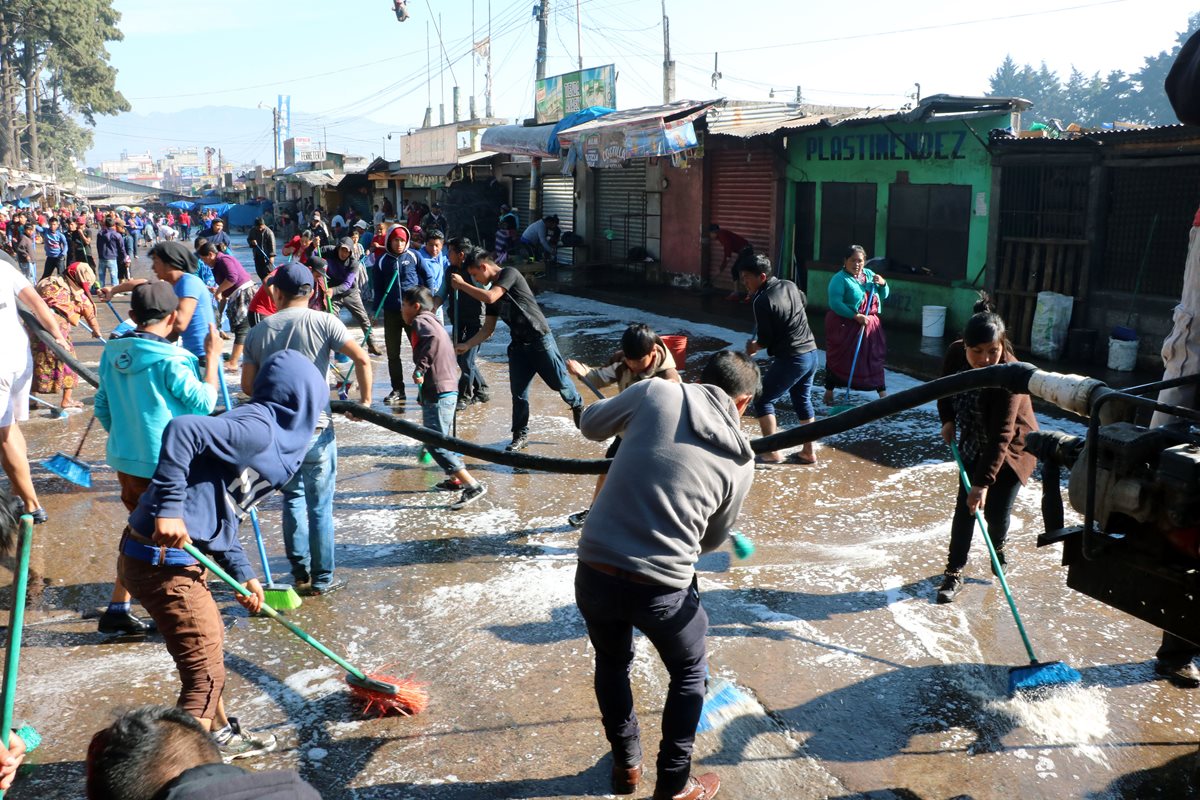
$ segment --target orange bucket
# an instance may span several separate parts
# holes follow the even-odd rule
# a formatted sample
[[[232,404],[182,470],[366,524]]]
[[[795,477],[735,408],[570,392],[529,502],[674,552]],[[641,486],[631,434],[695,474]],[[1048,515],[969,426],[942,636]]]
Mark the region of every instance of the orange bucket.
[[[664,335],[660,337],[666,347],[671,353],[676,365],[677,369],[681,370],[685,367],[688,339],[686,335]]]

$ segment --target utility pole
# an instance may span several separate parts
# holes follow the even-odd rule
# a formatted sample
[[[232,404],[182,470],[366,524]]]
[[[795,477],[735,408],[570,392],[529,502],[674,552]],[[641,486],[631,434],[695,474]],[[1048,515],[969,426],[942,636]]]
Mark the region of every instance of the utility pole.
[[[671,58],[670,52],[669,21],[666,10],[666,0],[662,0],[664,51],[663,74],[663,103],[672,103],[675,96],[675,63]]]
[[[439,112],[439,125],[444,125],[446,121],[445,112],[445,102],[444,82],[446,67],[440,68]],[[440,31],[442,27],[442,19],[440,13],[437,28],[440,40]]]
[[[491,24],[492,19],[491,8],[491,0],[488,0],[488,24],[487,55],[485,85],[485,113],[486,117],[491,118],[493,114],[492,99],[492,72],[491,37],[492,33]]]
[[[430,127],[432,114],[431,83],[431,43],[429,33],[429,22],[427,19],[426,26],[427,58],[427,78],[426,82],[427,90],[427,106],[422,127]]]
[[[577,44],[578,66],[581,71],[584,68],[582,55],[581,32],[580,0],[576,0],[577,35]]]
[[[273,120],[273,134],[274,148],[273,152],[274,158],[274,170],[279,171],[278,163],[280,146],[279,135],[279,110],[277,106],[272,108]]]
[[[536,61],[536,79],[544,79],[546,75],[547,49],[549,6],[549,0],[542,0],[537,7],[538,29],[538,37]]]

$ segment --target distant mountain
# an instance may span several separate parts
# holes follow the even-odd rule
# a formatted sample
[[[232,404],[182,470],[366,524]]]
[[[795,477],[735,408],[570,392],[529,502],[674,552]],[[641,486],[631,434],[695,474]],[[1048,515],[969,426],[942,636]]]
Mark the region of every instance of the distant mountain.
[[[119,159],[122,152],[143,153],[148,150],[157,160],[167,149],[210,146],[222,150],[226,160],[238,164],[259,163],[269,167],[272,163],[272,114],[270,108],[255,109],[224,106],[209,106],[168,113],[157,112],[147,114],[127,113],[112,117],[99,117],[94,132],[94,145],[85,158],[88,167],[98,166],[101,161]],[[380,123],[361,117],[324,118],[292,112],[292,135],[327,141],[328,150],[367,156],[383,154],[385,138],[389,132],[407,130],[407,125]],[[394,159],[399,155],[399,133],[386,143],[387,157]]]

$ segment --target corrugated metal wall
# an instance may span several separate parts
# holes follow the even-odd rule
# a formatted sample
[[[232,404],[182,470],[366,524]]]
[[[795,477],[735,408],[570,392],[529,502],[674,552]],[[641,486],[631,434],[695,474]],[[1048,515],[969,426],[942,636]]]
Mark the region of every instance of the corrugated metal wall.
[[[595,171],[596,221],[591,236],[593,258],[610,260],[616,262],[625,262],[631,247],[645,247],[646,183],[646,163],[644,159],[631,161],[628,166],[618,169],[599,169]]]
[[[574,177],[570,175],[543,176],[542,185],[543,215],[558,215],[560,223],[559,227],[561,232],[574,231]],[[574,248],[561,248],[558,252],[558,264],[573,264]]]
[[[756,252],[767,256],[774,264],[779,255],[775,252],[776,194],[774,156],[770,151],[761,149],[726,149],[708,152],[705,157],[711,178],[709,202],[709,223],[715,223],[745,238],[753,245]],[[715,288],[730,289],[733,285],[729,267],[736,256],[732,256],[722,274],[715,274],[723,259],[723,249],[719,242],[710,242],[710,262],[713,273],[708,277]]]
[[[517,231],[519,236],[531,222],[530,195],[530,180],[526,178],[514,178],[512,184],[512,207],[517,213],[519,221]]]

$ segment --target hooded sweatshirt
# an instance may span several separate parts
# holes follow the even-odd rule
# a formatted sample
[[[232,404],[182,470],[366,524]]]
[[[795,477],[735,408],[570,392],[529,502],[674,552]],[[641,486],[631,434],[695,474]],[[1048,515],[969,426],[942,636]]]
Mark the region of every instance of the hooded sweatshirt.
[[[654,357],[649,368],[641,373],[634,373],[622,359],[604,366],[590,369],[586,377],[598,387],[617,384],[619,391],[623,391],[636,382],[655,377],[666,377],[668,370],[676,370],[676,364],[672,354],[660,340],[654,344]]]
[[[402,295],[404,291],[418,285],[430,287],[431,283],[424,272],[422,262],[410,248],[398,256],[395,251],[396,243],[402,239],[407,240],[407,233],[398,226],[389,233],[387,251],[377,262],[374,274],[374,284],[376,304],[382,303],[385,310],[399,312],[402,306]]]
[[[737,517],[753,479],[753,455],[748,438],[741,432],[736,406],[724,391],[712,385],[675,383],[663,380],[647,380],[635,383],[616,397],[591,404],[582,414],[581,431],[585,437],[598,442],[619,434],[623,441],[609,471],[605,486],[591,508],[577,548],[580,561],[609,565],[670,587],[683,588],[691,584],[699,554],[714,550],[724,542]]]
[[[217,390],[201,380],[198,373],[198,359],[186,350],[152,334],[132,332],[106,343],[99,365],[100,385],[95,396],[95,415],[107,432],[119,434],[108,436],[107,461],[115,470],[131,475],[148,478],[154,475],[158,460],[164,427],[175,417],[191,414],[207,415],[215,408]]]
[[[348,292],[355,288],[357,278],[358,260],[354,256],[354,241],[349,237],[343,237],[336,246],[329,246],[321,249],[321,254],[326,260],[329,291],[335,298]],[[339,251],[343,247],[350,253],[345,259],[341,259]]]
[[[283,486],[298,469],[310,445],[320,413],[327,403],[329,390],[323,377],[308,359],[296,351],[283,350],[265,359],[256,377],[250,401],[218,417],[184,416],[173,419],[164,430],[158,465],[149,487],[128,519],[132,529],[143,537],[152,538],[157,517],[182,519],[197,548],[211,556],[240,583],[255,576],[237,536],[240,523],[263,497]],[[182,555],[177,551],[168,554],[172,559]]]

